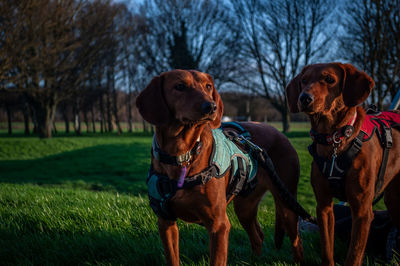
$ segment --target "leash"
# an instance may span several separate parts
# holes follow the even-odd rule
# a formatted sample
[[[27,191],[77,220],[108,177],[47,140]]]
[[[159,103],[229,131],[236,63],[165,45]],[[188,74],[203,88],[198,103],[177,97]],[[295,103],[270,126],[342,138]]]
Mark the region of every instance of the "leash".
[[[298,202],[294,197],[288,190],[286,186],[281,179],[276,171],[273,163],[271,159],[266,150],[260,147],[254,143],[242,136],[233,131],[229,131],[226,135],[230,139],[235,142],[246,147],[260,164],[267,172],[273,184],[277,189],[280,197],[284,204],[297,215],[301,217],[304,220],[312,223],[317,224],[316,218],[310,215]]]

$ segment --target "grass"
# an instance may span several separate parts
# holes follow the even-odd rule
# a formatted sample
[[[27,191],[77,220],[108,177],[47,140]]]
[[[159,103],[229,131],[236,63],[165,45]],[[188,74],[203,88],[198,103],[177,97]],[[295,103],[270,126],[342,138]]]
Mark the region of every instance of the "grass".
[[[85,134],[79,137],[57,137],[45,140],[19,135],[15,137],[8,137],[0,134],[0,260],[3,265],[55,264],[118,265],[122,264],[141,265],[163,265],[165,262],[156,224],[156,217],[148,205],[145,181],[150,159],[151,136],[133,134],[124,134],[118,137],[112,134],[98,135]],[[286,238],[282,249],[278,251],[274,247],[273,239],[274,209],[273,199],[268,192],[260,206],[259,219],[266,236],[261,257],[251,255],[250,244],[244,231],[241,227],[230,206],[228,212],[232,225],[229,246],[229,265],[286,265],[291,263],[290,241]],[[208,235],[202,226],[178,222],[180,230],[180,256],[183,265],[208,265]],[[288,135],[298,152],[301,163],[301,173],[298,199],[307,210],[315,214],[315,201],[309,181],[311,158],[306,149],[310,141],[304,128]],[[319,254],[319,238],[317,234],[302,233],[306,265],[315,265],[320,263]],[[339,241],[335,253],[338,262],[343,263],[346,248]]]

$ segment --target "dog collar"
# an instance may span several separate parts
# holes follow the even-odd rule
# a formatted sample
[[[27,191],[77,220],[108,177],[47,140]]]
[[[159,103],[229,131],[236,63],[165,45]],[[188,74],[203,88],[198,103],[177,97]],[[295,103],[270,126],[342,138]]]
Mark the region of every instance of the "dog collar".
[[[152,146],[152,153],[155,159],[156,159],[162,163],[178,166],[181,166],[189,164],[193,154],[200,154],[202,146],[202,142],[200,140],[200,135],[199,137],[196,142],[196,143],[192,149],[184,153],[177,156],[173,156],[161,150],[158,143],[156,139],[156,138],[155,134],[153,137]]]
[[[354,124],[356,120],[357,116],[357,112],[356,110],[352,118],[347,124],[347,125],[336,131],[332,134],[327,134],[319,133],[311,128],[310,132],[310,136],[312,140],[320,144],[325,145],[339,144],[345,137],[348,138],[353,134],[354,130]]]

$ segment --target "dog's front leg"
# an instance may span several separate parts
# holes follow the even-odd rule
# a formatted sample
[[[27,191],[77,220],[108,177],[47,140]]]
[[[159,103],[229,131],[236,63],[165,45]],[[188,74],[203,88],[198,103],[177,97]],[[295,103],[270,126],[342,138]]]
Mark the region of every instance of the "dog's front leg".
[[[321,249],[321,253],[322,265],[327,265],[334,266],[334,227],[335,223],[333,209],[333,199],[330,192],[328,183],[321,174],[317,174],[320,172],[314,162],[311,174],[311,181],[317,203],[317,217],[320,234]]]
[[[358,200],[354,203],[349,201],[351,207],[352,215],[352,230],[351,235],[350,244],[345,262],[345,265],[362,265],[363,257],[369,233],[370,226],[374,216],[372,208],[372,199],[363,199],[365,200],[358,201]]]
[[[317,199],[317,217],[320,233],[321,249],[321,253],[322,265],[334,265],[334,261],[333,257],[334,253],[334,226],[335,222],[334,220],[333,205],[333,201],[329,202],[324,202],[320,203]]]
[[[226,265],[227,263],[228,244],[229,238],[229,233],[231,225],[226,213],[221,218],[217,218],[211,223],[206,226],[209,234],[210,246],[209,244],[210,250],[210,265]]]
[[[176,221],[171,221],[160,218],[158,220],[159,233],[163,244],[164,249],[164,253],[167,261],[167,264],[171,266],[179,266],[179,233]]]

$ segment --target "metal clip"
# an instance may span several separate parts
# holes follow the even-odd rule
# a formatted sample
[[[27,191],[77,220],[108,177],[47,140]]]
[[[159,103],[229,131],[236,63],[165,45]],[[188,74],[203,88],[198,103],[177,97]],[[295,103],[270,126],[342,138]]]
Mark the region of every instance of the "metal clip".
[[[242,136],[240,136],[242,140],[252,151],[256,151],[261,152],[263,151],[260,147],[247,139]]]
[[[334,151],[331,158],[329,173],[329,177],[333,176],[332,175],[335,164],[335,163],[337,156],[337,148],[335,145],[333,151],[334,149]]]
[[[184,154],[182,154],[176,157],[176,161],[179,166],[181,166],[185,163],[189,162],[191,158],[191,154],[190,151]]]

